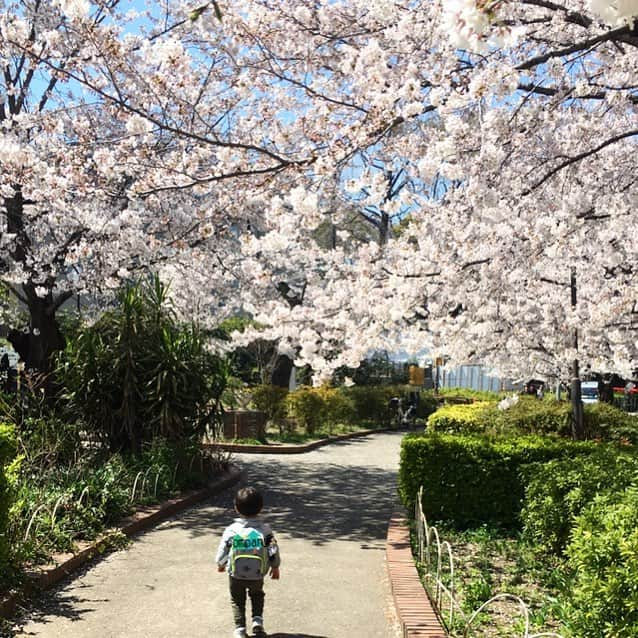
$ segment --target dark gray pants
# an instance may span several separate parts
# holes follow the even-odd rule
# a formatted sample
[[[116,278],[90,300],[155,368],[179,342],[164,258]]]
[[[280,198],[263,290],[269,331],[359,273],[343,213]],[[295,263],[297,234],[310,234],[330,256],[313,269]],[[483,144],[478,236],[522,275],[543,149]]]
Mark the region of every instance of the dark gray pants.
[[[263,617],[263,613],[265,594],[263,590],[263,579],[255,580],[243,580],[229,577],[232,610],[236,628],[242,627],[246,627],[246,608],[247,592],[251,601],[252,617]]]

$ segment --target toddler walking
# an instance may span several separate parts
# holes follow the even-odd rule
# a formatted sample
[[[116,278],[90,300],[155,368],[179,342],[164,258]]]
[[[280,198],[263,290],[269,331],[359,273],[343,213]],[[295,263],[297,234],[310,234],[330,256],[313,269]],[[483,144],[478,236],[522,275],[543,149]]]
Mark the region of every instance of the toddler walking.
[[[223,532],[216,557],[219,572],[228,570],[231,601],[235,625],[234,638],[246,638],[246,607],[247,593],[250,598],[252,611],[252,629],[254,636],[262,637],[266,636],[263,620],[263,613],[265,594],[263,589],[264,577],[269,571],[272,579],[279,579],[280,555],[271,527],[259,518],[263,505],[263,497],[259,491],[251,487],[244,487],[237,492],[234,501],[235,509],[240,516]]]

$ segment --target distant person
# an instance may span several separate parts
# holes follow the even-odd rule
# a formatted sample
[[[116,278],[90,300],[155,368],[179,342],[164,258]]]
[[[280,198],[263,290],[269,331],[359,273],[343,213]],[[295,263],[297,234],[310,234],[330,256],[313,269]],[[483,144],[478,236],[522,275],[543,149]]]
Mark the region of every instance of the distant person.
[[[235,625],[234,638],[246,638],[246,611],[247,593],[251,600],[252,620],[252,634],[256,637],[265,637],[263,614],[265,594],[263,588],[265,576],[269,571],[272,579],[279,579],[280,554],[271,528],[259,518],[263,505],[263,498],[260,492],[250,486],[238,490],[234,501],[235,509],[240,516],[223,532],[216,557],[219,572],[228,571],[231,602]]]
[[[536,393],[536,395],[539,400],[543,400],[544,396],[544,388],[543,384],[542,384],[538,386]]]

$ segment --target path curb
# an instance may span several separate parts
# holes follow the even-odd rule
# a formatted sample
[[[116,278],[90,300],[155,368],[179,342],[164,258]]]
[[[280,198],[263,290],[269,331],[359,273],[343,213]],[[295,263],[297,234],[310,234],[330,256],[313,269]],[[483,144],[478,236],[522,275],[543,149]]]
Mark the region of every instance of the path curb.
[[[399,431],[403,430],[392,428],[363,430],[318,440],[305,444],[284,444],[258,445],[216,442],[205,444],[205,446],[213,447],[230,452],[255,454],[259,453],[270,454],[299,454],[311,451],[320,447],[336,442],[377,433]]]
[[[409,530],[407,521],[404,515],[395,512],[389,523],[386,545],[386,561],[396,612],[401,626],[403,638],[446,638],[447,634],[421,582],[415,565],[411,547]]]
[[[232,465],[224,474],[205,488],[185,493],[158,505],[141,507],[132,515],[124,519],[114,528],[109,532],[118,531],[129,537],[139,532],[147,529],[203,500],[219,493],[238,482],[242,472],[238,466]],[[99,539],[81,544],[79,551],[73,554],[63,554],[54,556],[55,567],[38,568],[29,574],[29,582],[20,590],[9,594],[0,599],[0,619],[7,619],[14,615],[19,602],[37,589],[43,590],[49,588],[89,561],[103,553],[101,546],[109,531]]]

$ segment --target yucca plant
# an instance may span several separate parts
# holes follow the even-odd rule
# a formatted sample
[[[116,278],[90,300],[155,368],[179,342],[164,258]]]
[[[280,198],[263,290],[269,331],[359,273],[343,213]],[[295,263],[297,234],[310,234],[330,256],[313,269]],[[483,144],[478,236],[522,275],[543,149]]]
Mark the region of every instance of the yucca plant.
[[[179,324],[169,299],[167,287],[155,276],[148,280],[129,285],[120,292],[116,308],[107,313],[94,325],[80,330],[76,339],[70,341],[58,361],[57,370],[61,384],[65,388],[62,397],[71,412],[82,417],[88,427],[105,438],[112,450],[139,450],[144,442],[160,436],[172,441],[199,435],[207,425],[213,425],[219,421],[220,399],[228,378],[226,362],[208,351],[203,334],[196,324]]]

